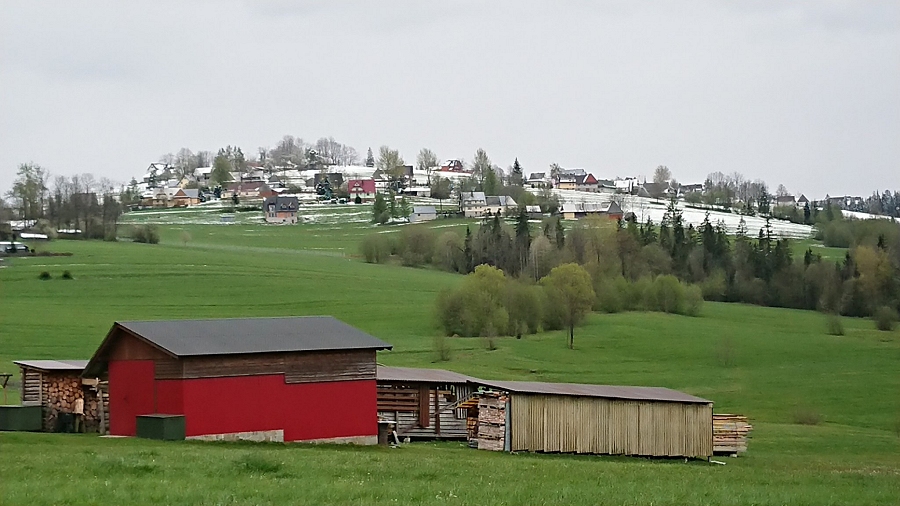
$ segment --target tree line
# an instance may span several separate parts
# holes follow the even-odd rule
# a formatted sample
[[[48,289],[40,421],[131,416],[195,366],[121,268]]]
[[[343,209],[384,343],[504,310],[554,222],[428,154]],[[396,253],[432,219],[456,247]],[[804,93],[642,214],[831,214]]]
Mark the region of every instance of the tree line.
[[[122,206],[116,197],[116,185],[107,178],[95,178],[90,172],[69,177],[60,175],[52,176],[48,170],[33,162],[19,165],[12,188],[7,194],[8,201],[0,202],[0,232],[11,234],[9,222],[15,216],[29,224],[31,228],[52,238],[56,238],[58,230],[69,230],[74,237],[115,240],[117,220],[123,211]]]

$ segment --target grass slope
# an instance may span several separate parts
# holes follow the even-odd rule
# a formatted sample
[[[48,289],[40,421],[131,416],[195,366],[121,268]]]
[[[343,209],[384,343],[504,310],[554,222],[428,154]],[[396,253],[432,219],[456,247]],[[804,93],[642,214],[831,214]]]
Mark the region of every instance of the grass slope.
[[[171,443],[60,435],[0,434],[0,495],[7,504],[107,503],[201,503],[206,504],[361,503],[566,504],[784,504],[893,504],[900,492],[900,333],[877,332],[869,321],[844,318],[845,336],[826,336],[824,316],[812,312],[723,304],[706,304],[701,318],[645,313],[593,315],[575,333],[576,350],[567,350],[562,332],[498,340],[498,349],[489,352],[479,339],[457,339],[451,362],[434,363],[432,305],[437,292],[462,278],[433,270],[364,264],[354,257],[357,241],[373,228],[357,223],[287,227],[191,225],[163,225],[161,245],[58,241],[43,247],[75,255],[13,259],[0,273],[0,370],[14,373],[13,358],[88,358],[114,320],[322,314],[331,314],[395,345],[395,351],[379,353],[385,364],[442,367],[489,378],[668,386],[716,401],[716,411],[749,414],[756,427],[748,455],[722,466],[608,457],[502,455],[473,451],[451,444],[405,446],[400,450],[264,445]],[[820,414],[825,423],[814,427],[792,424],[799,411]],[[465,222],[434,222],[434,227],[465,227]],[[58,279],[66,268],[76,279]],[[55,279],[37,280],[44,269]],[[395,234],[399,228],[378,229]]]

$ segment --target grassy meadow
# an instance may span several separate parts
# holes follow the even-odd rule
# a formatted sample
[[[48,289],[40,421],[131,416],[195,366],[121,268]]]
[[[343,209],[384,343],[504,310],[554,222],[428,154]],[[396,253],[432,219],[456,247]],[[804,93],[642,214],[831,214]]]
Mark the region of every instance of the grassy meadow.
[[[330,314],[393,344],[395,350],[378,354],[381,364],[440,367],[487,378],[665,386],[714,400],[715,411],[748,414],[755,428],[748,453],[738,458],[716,457],[727,465],[617,457],[503,454],[471,450],[457,443],[418,443],[395,449],[270,444],[162,442],[77,435],[0,433],[0,504],[23,504],[533,504],[896,504],[900,495],[900,331],[878,332],[871,321],[843,318],[845,336],[827,336],[825,317],[819,313],[707,302],[699,318],[653,313],[593,314],[575,333],[575,350],[567,350],[563,332],[496,340],[497,349],[489,351],[481,339],[453,339],[451,361],[438,363],[432,340],[439,333],[431,313],[437,292],[460,281],[460,276],[434,270],[364,264],[357,256],[358,241],[369,232],[396,233],[401,227],[372,228],[348,205],[296,226],[264,226],[243,215],[231,226],[184,213],[161,216],[134,214],[125,216],[132,223],[160,222],[160,245],[55,240],[38,248],[73,256],[16,258],[0,271],[0,372],[17,372],[12,359],[88,359],[114,320]],[[440,219],[424,226],[461,230],[469,222]],[[54,279],[38,280],[40,272],[48,271]],[[64,269],[72,272],[73,280],[60,279]]]

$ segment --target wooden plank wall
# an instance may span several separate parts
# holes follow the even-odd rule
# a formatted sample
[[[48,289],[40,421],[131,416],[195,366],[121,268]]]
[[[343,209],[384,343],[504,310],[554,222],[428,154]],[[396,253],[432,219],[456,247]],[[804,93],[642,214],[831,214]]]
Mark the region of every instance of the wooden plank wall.
[[[36,370],[22,368],[22,387],[21,402],[42,402],[42,374]]]
[[[432,389],[428,391],[427,402],[429,409],[429,418],[428,425],[423,427],[420,421],[420,390],[416,388],[389,388],[385,385],[379,385],[378,416],[382,419],[396,422],[401,437],[405,437],[429,439],[467,439],[465,412],[460,417],[460,410],[444,410],[455,401],[448,400],[449,390],[436,390]],[[435,401],[440,412],[439,418],[435,419]],[[405,394],[405,399],[399,402],[399,396]]]
[[[708,457],[712,455],[712,405],[654,401],[627,401],[585,397],[513,394],[511,401],[511,450],[551,452],[635,455],[669,457]]]
[[[376,371],[375,350],[349,350],[340,351],[250,354],[188,357],[178,360],[169,358],[155,359],[155,379],[182,379],[285,374],[285,383],[302,383],[331,381],[374,380]]]

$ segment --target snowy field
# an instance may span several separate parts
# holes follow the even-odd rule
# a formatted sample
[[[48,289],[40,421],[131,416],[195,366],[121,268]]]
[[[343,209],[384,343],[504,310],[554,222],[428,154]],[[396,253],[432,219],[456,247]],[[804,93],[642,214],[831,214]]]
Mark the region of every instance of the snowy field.
[[[668,204],[666,201],[634,196],[624,196],[568,190],[552,190],[562,203],[607,203],[614,197],[621,200],[621,206],[624,212],[634,212],[638,221],[644,222],[649,218],[658,225],[663,218]],[[682,210],[685,224],[700,227],[708,211],[711,223],[721,222],[730,234],[735,234],[743,217],[749,235],[755,236],[765,225],[765,219],[757,216],[747,216],[723,211],[700,209],[685,206],[685,202],[678,202],[678,207]],[[802,239],[809,238],[815,234],[812,226],[797,224],[783,220],[771,219],[770,223],[774,234],[779,237]]]

